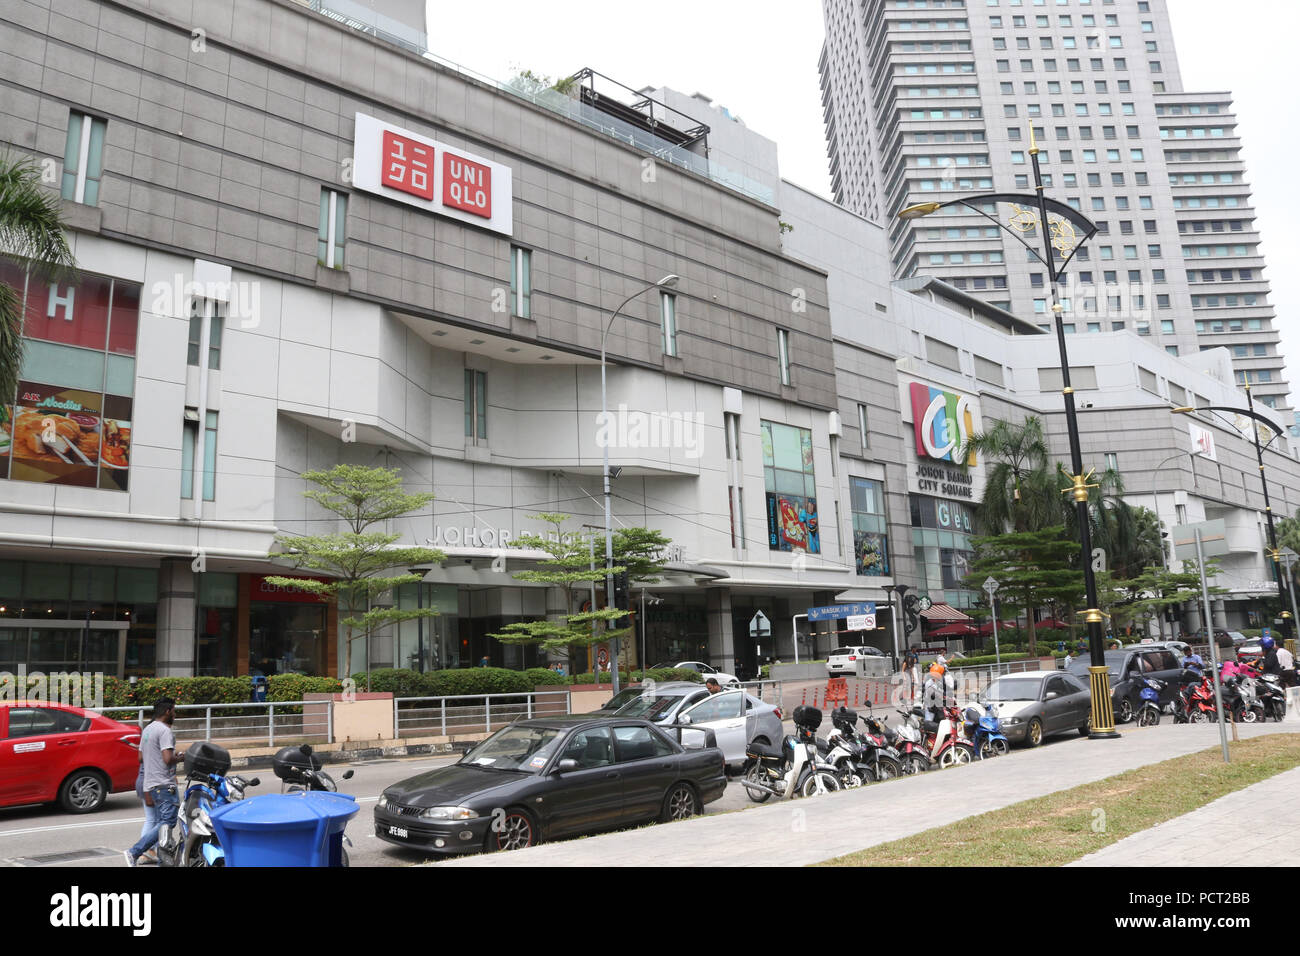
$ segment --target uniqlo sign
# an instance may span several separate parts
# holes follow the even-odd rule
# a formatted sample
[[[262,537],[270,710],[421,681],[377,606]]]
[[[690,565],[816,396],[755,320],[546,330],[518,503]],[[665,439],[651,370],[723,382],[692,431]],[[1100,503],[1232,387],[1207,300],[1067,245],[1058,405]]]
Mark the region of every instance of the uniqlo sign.
[[[429,212],[481,226],[508,235],[512,234],[512,172],[509,166],[493,162],[358,112],[354,144],[353,184],[356,188],[411,205]]]
[[[384,130],[382,139],[381,180],[383,186],[393,188],[427,200],[432,199],[434,194],[434,148],[409,137],[400,135],[390,130]]]

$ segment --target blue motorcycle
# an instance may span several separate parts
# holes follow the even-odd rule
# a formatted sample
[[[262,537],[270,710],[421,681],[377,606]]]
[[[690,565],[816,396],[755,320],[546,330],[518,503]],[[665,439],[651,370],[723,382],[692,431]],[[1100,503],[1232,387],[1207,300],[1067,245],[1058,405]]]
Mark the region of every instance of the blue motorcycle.
[[[159,862],[161,866],[193,867],[224,866],[224,853],[219,844],[210,817],[211,809],[243,799],[246,788],[260,785],[260,780],[255,777],[248,781],[237,775],[226,776],[224,772],[209,772],[197,771],[190,774],[177,821],[180,830],[179,838],[173,841],[171,831],[164,830],[159,842]]]
[[[1154,726],[1159,724],[1161,711],[1159,695],[1166,685],[1165,682],[1152,678],[1143,678],[1143,685],[1140,691],[1139,696],[1142,702],[1137,718],[1137,726]]]
[[[984,707],[977,705],[968,706],[963,715],[964,719],[963,724],[965,733],[979,759],[1007,754],[1010,749],[1009,740],[1000,732],[1000,721],[996,714],[996,705],[991,702]]]

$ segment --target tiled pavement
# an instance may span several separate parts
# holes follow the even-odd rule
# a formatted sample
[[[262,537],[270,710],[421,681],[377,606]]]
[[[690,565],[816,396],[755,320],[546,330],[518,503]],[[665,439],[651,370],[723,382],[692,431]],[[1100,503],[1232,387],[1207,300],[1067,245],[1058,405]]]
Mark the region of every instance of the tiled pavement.
[[[1071,866],[1253,866],[1295,866],[1300,858],[1300,768],[1295,768],[1225,796],[1201,808],[1131,836],[1076,861]],[[1248,840],[1249,852],[1240,852],[1240,840],[1253,832],[1258,838]],[[1239,850],[1225,853],[1225,844],[1237,844]]]
[[[1214,725],[1177,725],[1167,722],[1152,728],[1125,727],[1119,740],[1091,741],[1072,735],[1053,739],[1036,751],[1016,750],[1008,757],[811,799],[784,801],[677,823],[545,845],[513,853],[448,860],[438,866],[550,866],[731,865],[794,866],[810,864],[956,822],[962,818],[1093,781],[1176,756],[1218,746],[1218,731]],[[1239,727],[1241,738],[1283,732],[1300,732],[1300,722]]]

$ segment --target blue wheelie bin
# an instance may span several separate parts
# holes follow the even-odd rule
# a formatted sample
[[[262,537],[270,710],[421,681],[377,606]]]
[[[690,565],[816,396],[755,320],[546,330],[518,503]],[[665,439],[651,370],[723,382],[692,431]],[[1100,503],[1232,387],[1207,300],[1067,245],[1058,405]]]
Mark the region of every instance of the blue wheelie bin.
[[[216,834],[226,854],[226,865],[248,867],[323,867],[343,865],[343,838],[347,823],[360,810],[353,796],[331,792],[306,791],[288,794],[267,794],[242,800],[211,810],[211,817]]]
[[[251,702],[265,702],[267,699],[267,694],[269,682],[267,676],[260,675],[254,675],[251,679],[252,685]]]

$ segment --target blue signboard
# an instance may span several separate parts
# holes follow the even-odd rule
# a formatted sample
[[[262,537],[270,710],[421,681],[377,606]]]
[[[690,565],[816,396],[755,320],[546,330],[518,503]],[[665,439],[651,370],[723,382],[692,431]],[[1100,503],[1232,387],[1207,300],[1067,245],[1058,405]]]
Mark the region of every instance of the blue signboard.
[[[874,615],[876,611],[876,606],[874,602],[859,603],[810,608],[806,611],[808,622],[842,619],[852,616],[865,615]]]

